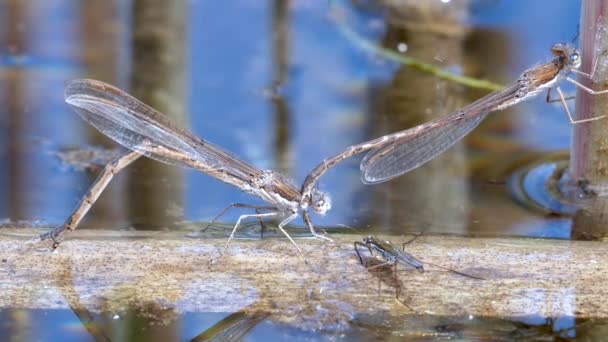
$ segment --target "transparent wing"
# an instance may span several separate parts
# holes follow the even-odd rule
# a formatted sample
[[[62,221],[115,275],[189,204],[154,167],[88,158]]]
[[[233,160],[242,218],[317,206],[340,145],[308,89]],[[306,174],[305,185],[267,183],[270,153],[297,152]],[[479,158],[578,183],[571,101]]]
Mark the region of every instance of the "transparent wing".
[[[362,181],[367,184],[374,184],[383,182],[399,176],[424,164],[439,155],[459,141],[479,124],[490,112],[486,111],[478,115],[462,117],[440,124],[436,121],[431,121],[425,129],[418,127],[412,128],[412,134],[405,134],[403,138],[388,144],[379,146],[367,153],[360,165],[362,173]]]
[[[151,158],[168,164],[187,167],[193,167],[216,177],[222,176],[232,178],[222,180],[238,185],[237,180],[248,180],[251,176],[262,174],[260,170],[244,162],[232,154],[204,140],[177,126],[160,113],[119,89],[99,81],[82,79],[73,81],[67,86],[65,94],[66,101],[82,118],[107,136],[124,146]]]
[[[424,271],[424,267],[422,262],[411,254],[401,250],[395,249],[394,251],[399,262],[409,265],[422,272]]]

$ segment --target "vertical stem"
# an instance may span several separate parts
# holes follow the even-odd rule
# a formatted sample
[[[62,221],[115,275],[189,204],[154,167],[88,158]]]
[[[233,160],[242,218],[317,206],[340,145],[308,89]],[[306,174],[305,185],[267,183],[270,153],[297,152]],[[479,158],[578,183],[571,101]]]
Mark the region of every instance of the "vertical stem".
[[[109,83],[123,86],[125,85],[116,83],[122,71],[119,67],[121,63],[119,51],[125,49],[120,43],[122,37],[126,36],[126,25],[121,17],[119,8],[112,1],[83,1],[79,7],[78,23],[79,41],[78,55],[79,60],[85,67],[87,78],[99,79]],[[113,226],[124,219],[125,211],[122,201],[117,200],[124,190],[118,185],[108,187],[84,220],[91,223],[91,226]],[[82,129],[86,137],[87,143],[93,146],[105,146],[109,148],[117,148],[116,144],[102,133],[84,121],[80,121]],[[85,189],[96,180],[97,174],[88,173],[77,179],[81,189]],[[72,113],[67,113],[75,120],[81,120]],[[109,31],[108,27],[114,28]]]
[[[451,222],[451,232],[461,232],[465,229],[468,211],[467,177],[454,178],[454,174],[467,175],[467,170],[464,147],[460,145],[452,148],[424,166],[389,183],[372,188],[370,204],[372,208],[371,224],[378,223],[395,233],[404,233],[404,222],[416,222],[409,213],[415,213],[424,220],[424,226],[435,227],[440,226],[445,227],[445,222]],[[436,1],[387,1],[388,25],[384,45],[392,47],[400,46],[407,49],[407,55],[420,60],[431,61],[445,65],[463,65],[463,48],[469,30],[460,23],[467,21],[467,2],[461,1],[444,4]],[[465,101],[462,89],[428,74],[421,73],[405,66],[396,71],[390,85],[381,89],[375,89],[379,94],[371,109],[371,113],[377,113],[370,124],[375,136],[411,127],[461,107]],[[404,197],[396,194],[412,194]],[[416,230],[420,225],[413,224]],[[380,113],[387,113],[383,118]]]
[[[182,123],[186,121],[185,114],[186,55],[186,34],[187,4],[185,0],[170,1],[156,0],[134,0],[132,4],[133,44],[132,57],[131,93],[137,98],[170,117],[172,121]],[[129,206],[131,218],[134,226],[141,229],[160,229],[174,223],[182,218],[183,198],[183,184],[181,170],[157,162],[143,157],[134,164],[130,171],[128,190],[130,195]]]
[[[587,189],[599,194],[576,212],[573,218],[571,235],[573,239],[595,239],[605,237],[608,232],[608,217],[604,213],[608,212],[608,201],[606,196],[608,187],[608,133],[608,118],[574,125],[570,162],[570,179],[577,185],[584,185]],[[582,61],[581,70],[587,73],[594,72],[592,79],[579,75],[577,80],[584,85],[595,90],[601,90],[605,88],[608,77],[608,69],[605,65],[606,58],[605,52],[608,41],[607,27],[608,13],[608,0],[584,0],[582,3],[580,29],[580,45]],[[575,120],[597,117],[608,113],[608,95],[592,95],[578,88],[576,99]],[[597,66],[592,65],[597,62]]]
[[[9,68],[4,81],[7,86],[1,100],[5,109],[6,118],[0,117],[6,124],[7,129],[5,134],[6,138],[3,148],[6,152],[8,162],[7,167],[6,189],[2,192],[6,194],[6,202],[8,206],[7,216],[13,220],[24,219],[27,215],[25,189],[26,179],[28,179],[26,163],[24,159],[24,145],[23,140],[25,127],[24,116],[24,110],[26,103],[25,96],[22,89],[27,81],[27,77],[21,68]],[[28,5],[23,2],[14,0],[5,5],[8,10],[7,22],[3,23],[4,39],[0,40],[0,44],[14,49],[13,53],[23,53],[23,49],[27,49],[26,34],[19,30],[20,24],[27,22]],[[4,52],[2,48],[0,53]]]
[[[290,149],[290,110],[288,102],[279,89],[285,86],[288,77],[289,55],[289,1],[281,0],[275,0],[272,9],[272,52],[273,62],[272,69],[274,73],[272,83],[273,93],[272,100],[275,110],[275,137],[273,147],[275,148],[277,167],[280,172],[284,174],[289,174],[291,170]]]
[[[608,181],[608,130],[608,120],[603,119],[585,123],[575,124],[573,128],[573,136],[570,161],[570,178],[577,184],[587,184],[588,188],[595,191],[600,195],[605,194]],[[585,0],[582,2],[580,28],[580,45],[582,60],[581,72],[590,73],[595,69],[593,65],[597,59],[598,54],[604,52],[608,37],[607,25],[608,21],[608,0]],[[578,120],[600,116],[608,113],[608,95],[593,95],[577,88],[575,119]],[[579,75],[577,81],[590,88],[596,90],[603,90],[607,84],[604,80],[608,79],[608,69],[603,66],[605,60],[603,56],[599,61],[591,80],[587,77]]]

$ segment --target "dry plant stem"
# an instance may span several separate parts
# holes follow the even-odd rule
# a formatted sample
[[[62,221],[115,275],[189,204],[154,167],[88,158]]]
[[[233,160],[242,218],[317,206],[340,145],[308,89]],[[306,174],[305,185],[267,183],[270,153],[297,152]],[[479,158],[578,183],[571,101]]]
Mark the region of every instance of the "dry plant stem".
[[[225,238],[193,239],[185,237],[186,232],[133,231],[129,232],[78,229],[70,234],[78,241],[66,240],[55,253],[36,245],[24,245],[25,240],[41,231],[25,228],[6,229],[0,234],[0,279],[0,308],[66,309],[69,303],[63,298],[76,283],[80,305],[93,313],[119,311],[143,303],[161,303],[165,307],[174,307],[177,312],[235,312],[252,303],[251,312],[269,312],[276,321],[300,327],[310,324],[336,326],[336,321],[349,322],[354,316],[379,314],[400,319],[412,313],[395,300],[395,290],[385,285],[378,291],[376,273],[365,271],[353,249],[353,242],[361,239],[359,235],[335,235],[336,245],[313,239],[296,240],[311,264],[307,267],[292,247],[280,239],[238,240],[231,242],[233,256],[210,264],[210,259],[217,257],[217,246],[225,243]],[[499,317],[533,315],[545,317],[573,316],[577,318],[608,317],[608,306],[605,285],[608,280],[608,252],[604,242],[501,238],[467,238],[428,235],[423,242],[408,244],[408,251],[430,263],[441,265],[487,279],[480,281],[430,267],[423,273],[399,266],[397,285],[401,286],[401,298],[418,311],[438,317],[448,315],[467,315]],[[393,236],[378,236],[384,240],[391,240],[397,247],[408,238]],[[67,279],[66,267],[70,268],[72,275]],[[386,267],[388,277],[395,271]]]
[[[573,136],[570,161],[570,178],[577,184],[586,184],[589,189],[600,195],[606,195],[608,186],[608,151],[605,147],[608,143],[608,120],[598,120],[573,126]],[[577,80],[582,85],[595,91],[605,90],[605,81],[608,77],[608,70],[604,66],[607,57],[604,51],[608,39],[606,27],[608,27],[608,0],[587,0],[582,2],[580,29],[580,48],[582,60],[582,65]],[[581,87],[577,87],[575,119],[582,120],[608,114],[608,96],[594,96]],[[588,78],[584,73],[591,74]]]

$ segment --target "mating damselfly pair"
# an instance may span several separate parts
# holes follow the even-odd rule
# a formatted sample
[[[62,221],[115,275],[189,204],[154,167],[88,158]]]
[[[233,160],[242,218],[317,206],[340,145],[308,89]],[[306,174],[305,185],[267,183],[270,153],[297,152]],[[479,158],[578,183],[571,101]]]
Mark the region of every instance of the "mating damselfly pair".
[[[275,171],[258,169],[229,152],[175,125],[167,117],[114,86],[96,80],[82,79],[71,81],[65,92],[66,101],[85,121],[130,150],[109,163],[85,195],[77,208],[63,225],[41,236],[42,240],[53,239],[55,246],[62,231],[75,229],[84,216],[116,173],[143,155],[171,165],[193,168],[260,198],[267,202],[269,206],[231,205],[256,209],[255,214],[240,215],[223,250],[224,252],[244,218],[284,217],[277,227],[288,238],[305,260],[299,247],[284,229],[285,225],[297,218],[300,213],[313,236],[332,241],[326,235],[317,233],[308,213],[310,208],[317,214],[324,215],[331,207],[329,196],[318,189],[317,182],[325,172],[343,160],[362,152],[369,151],[360,164],[364,183],[373,184],[386,181],[419,167],[451,147],[471,131],[492,111],[501,110],[533,97],[546,89],[550,90],[557,82],[563,79],[592,94],[600,94],[608,91],[592,91],[567,75],[572,72],[592,77],[579,71],[580,56],[574,48],[565,44],[555,44],[551,50],[553,57],[549,62],[524,71],[517,81],[501,90],[492,93],[457,111],[408,129],[349,147],[342,152],[320,162],[308,175],[300,188]],[[567,107],[566,112],[571,122],[583,122],[603,118],[599,117],[578,121],[573,120]],[[561,89],[556,87],[562,103],[566,105]]]

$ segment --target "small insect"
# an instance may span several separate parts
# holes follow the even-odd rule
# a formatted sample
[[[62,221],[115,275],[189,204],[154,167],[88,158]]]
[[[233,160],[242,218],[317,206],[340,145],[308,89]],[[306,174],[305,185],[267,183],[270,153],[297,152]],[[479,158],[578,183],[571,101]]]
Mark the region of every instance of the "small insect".
[[[400,263],[404,265],[413,267],[417,270],[422,273],[424,272],[424,267],[422,262],[409,253],[398,249],[393,246],[390,241],[384,241],[380,240],[375,237],[370,235],[362,239],[363,242],[356,241],[354,244],[355,250],[362,265],[363,264],[363,260],[359,251],[359,246],[367,248],[371,255],[375,250],[386,263],[375,266],[376,267],[383,265],[390,264],[395,265],[395,272],[398,264]]]
[[[373,236],[370,235],[363,238],[361,243],[358,241],[354,242],[354,247],[361,264],[365,266],[363,259],[359,251],[360,246],[367,248],[371,255],[375,251],[381,256],[384,262],[366,268],[369,270],[375,269],[387,265],[394,265],[394,276],[387,280],[386,276],[379,276],[380,280],[395,288],[395,298],[406,307],[410,310],[415,312],[415,310],[400,297],[402,285],[397,276],[397,264],[401,263],[401,264],[413,267],[421,273],[424,273],[424,267],[422,262],[409,253],[398,249],[393,246],[390,241],[382,241]]]
[[[421,234],[404,243],[401,250],[397,249],[391,242],[386,240],[382,241],[375,237],[370,235],[363,238],[362,242],[354,241],[354,247],[361,264],[365,266],[358,247],[364,247],[368,249],[372,255],[375,250],[382,258],[385,262],[366,268],[369,270],[387,265],[394,265],[395,278],[398,282],[397,271],[397,265],[400,264],[413,267],[421,273],[425,272],[423,262],[404,250],[405,245],[410,243],[417,239]],[[434,266],[462,276],[478,280],[486,280],[483,278],[461,272],[432,263],[426,262],[426,264]],[[396,290],[395,298],[410,310],[415,311],[404,300],[400,298],[401,288],[401,283],[394,285]]]
[[[357,246],[367,247],[373,256],[372,250],[375,250],[381,257],[386,262],[372,267],[379,267],[384,265],[391,264],[395,266],[395,272],[398,263],[411,266],[418,270],[422,274],[424,271],[423,262],[409,253],[405,252],[405,246],[417,239],[421,235],[419,234],[412,239],[404,243],[401,250],[394,247],[390,241],[382,241],[371,235],[363,238],[362,242],[354,242],[355,250],[362,265],[363,261]],[[480,277],[461,272],[429,262],[424,262],[427,264],[466,277],[479,280],[486,280]]]

